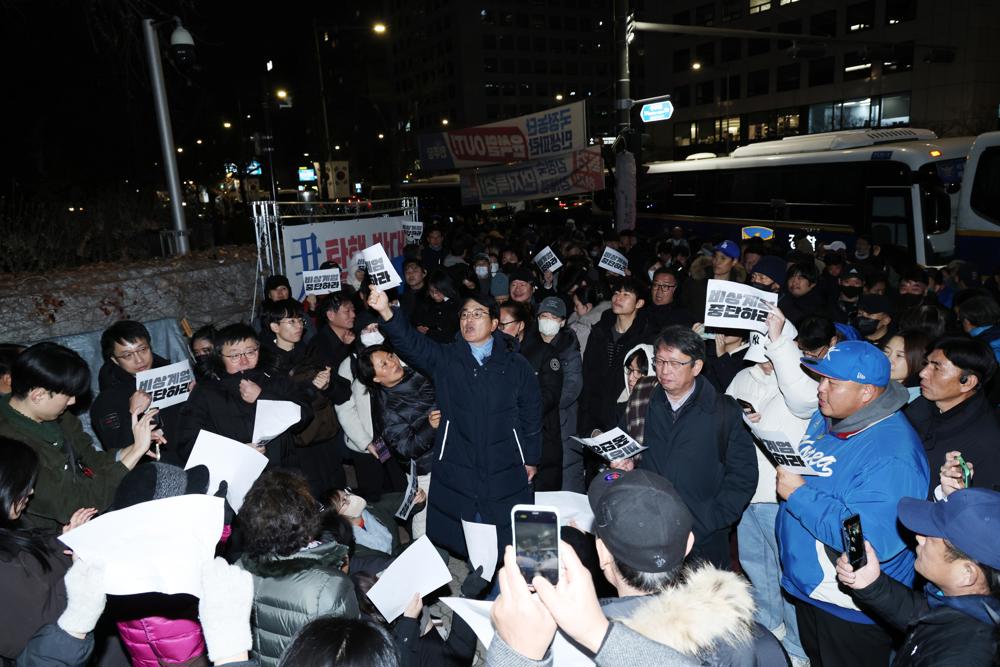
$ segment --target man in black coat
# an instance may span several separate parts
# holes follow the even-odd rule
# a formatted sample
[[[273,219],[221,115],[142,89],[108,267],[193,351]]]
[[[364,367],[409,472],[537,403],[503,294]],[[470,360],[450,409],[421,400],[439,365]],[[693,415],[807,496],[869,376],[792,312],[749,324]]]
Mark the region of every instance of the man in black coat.
[[[706,560],[722,570],[730,568],[729,535],[756,490],[758,472],[754,444],[742,421],[742,411],[733,399],[717,392],[700,374],[705,364],[705,347],[699,335],[686,327],[672,326],[663,330],[654,343],[654,365],[658,383],[651,395],[646,421],[644,444],[648,447],[637,467],[655,472],[671,481],[693,515],[695,543],[692,554]]]
[[[103,333],[101,339],[102,356],[105,360],[98,377],[100,391],[90,410],[92,428],[105,450],[116,450],[131,446],[133,439],[131,415],[146,412],[152,401],[152,395],[136,389],[136,373],[169,365],[169,361],[152,353],[150,334],[144,325],[136,321],[122,320],[114,324]],[[155,420],[167,443],[159,450],[163,461],[181,466],[185,464],[190,450],[181,446],[177,439],[182,403],[160,409]]]
[[[342,362],[350,356],[356,336],[354,330],[356,315],[354,303],[347,292],[343,291],[324,296],[317,306],[316,316],[320,323],[319,331],[309,343],[305,354],[316,359],[332,370],[331,385],[327,396],[336,404],[344,403],[350,396],[350,383],[339,376],[338,371]]]
[[[500,307],[500,321],[498,330],[518,341],[520,354],[526,358],[534,370],[541,391],[543,428],[542,451],[538,473],[534,480],[535,491],[559,491],[562,484],[563,453],[559,409],[563,383],[563,373],[557,351],[542,339],[535,326],[529,326],[529,312],[525,304],[515,301],[509,301]]]
[[[974,483],[976,487],[1000,490],[1000,427],[983,389],[996,370],[996,360],[988,343],[964,336],[946,336],[931,344],[926,366],[920,373],[922,394],[905,409],[904,413],[922,441],[930,470],[951,466],[955,456],[945,458],[949,452],[960,452],[966,461],[974,464]],[[937,479],[932,473],[930,494],[932,498]]]

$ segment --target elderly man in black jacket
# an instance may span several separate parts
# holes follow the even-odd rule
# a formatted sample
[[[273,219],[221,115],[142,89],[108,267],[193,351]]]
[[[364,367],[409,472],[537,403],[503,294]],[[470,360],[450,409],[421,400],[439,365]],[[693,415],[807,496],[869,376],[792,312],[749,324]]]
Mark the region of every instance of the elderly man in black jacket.
[[[373,288],[368,300],[369,306],[383,318],[382,328],[404,362],[427,371],[434,383],[441,419],[436,435],[428,513],[427,535],[433,543],[463,557],[467,553],[461,520],[496,524],[499,547],[512,543],[509,513],[516,503],[533,503],[534,493],[531,484],[541,457],[541,397],[537,378],[528,362],[516,352],[514,341],[498,332],[499,315],[496,304],[474,294],[464,301],[460,314],[461,341],[442,345],[421,335],[390,307],[385,293]]]
[[[693,556],[703,558],[722,570],[730,567],[729,532],[738,521],[756,489],[758,473],[754,446],[741,418],[742,412],[733,399],[716,391],[709,382],[699,375],[704,367],[705,347],[699,335],[686,327],[672,326],[663,330],[654,343],[654,364],[658,384],[651,396],[646,422],[644,443],[648,448],[638,466],[666,477],[673,484],[693,515],[695,540]]]

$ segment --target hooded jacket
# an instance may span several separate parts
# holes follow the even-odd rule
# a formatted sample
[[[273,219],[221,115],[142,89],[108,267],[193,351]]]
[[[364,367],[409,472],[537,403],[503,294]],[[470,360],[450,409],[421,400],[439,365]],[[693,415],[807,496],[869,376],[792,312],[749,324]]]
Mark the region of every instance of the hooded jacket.
[[[901,497],[926,498],[930,471],[919,438],[899,409],[907,403],[908,393],[899,383],[889,382],[882,394],[852,415],[835,422],[818,411],[814,414],[800,443],[800,454],[820,475],[811,476],[780,505],[776,527],[783,573],[781,585],[789,594],[849,622],[871,624],[875,621],[857,608],[850,596],[843,592],[836,579],[835,560],[843,550],[842,522],[855,514],[860,514],[865,537],[879,555],[883,572],[906,585],[912,585],[914,557],[897,525],[897,504]]]
[[[968,667],[993,665],[997,654],[997,633],[1000,622],[1000,601],[991,596],[974,595],[951,597],[946,596],[933,584],[927,583],[922,591],[915,591],[883,574],[868,587],[851,591],[854,599],[896,629],[907,634],[902,646],[896,653],[891,667]]]

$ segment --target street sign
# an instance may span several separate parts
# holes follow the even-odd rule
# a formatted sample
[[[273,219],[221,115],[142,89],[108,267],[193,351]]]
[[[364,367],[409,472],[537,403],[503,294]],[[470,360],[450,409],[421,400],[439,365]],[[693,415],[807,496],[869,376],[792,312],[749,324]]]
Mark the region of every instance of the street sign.
[[[643,122],[648,123],[666,120],[671,118],[674,110],[674,106],[670,100],[665,100],[652,103],[644,104],[640,111],[640,117]]]

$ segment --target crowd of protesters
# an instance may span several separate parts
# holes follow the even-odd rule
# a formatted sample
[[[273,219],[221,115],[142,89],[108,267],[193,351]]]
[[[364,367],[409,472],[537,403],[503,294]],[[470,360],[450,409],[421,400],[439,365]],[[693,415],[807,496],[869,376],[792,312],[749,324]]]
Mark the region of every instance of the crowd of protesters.
[[[678,227],[647,235],[598,224],[459,221],[428,225],[421,242],[404,248],[400,287],[381,292],[352,257],[340,292],[298,299],[285,275],[269,276],[253,321],[203,327],[189,339],[196,380],[187,401],[157,410],[135,374],[166,365],[141,322],[117,321],[101,335],[102,367],[90,369],[78,353],[54,343],[0,347],[0,660],[15,665],[463,666],[482,660],[491,667],[559,664],[560,646],[569,644],[599,665],[872,666],[996,664],[1000,623],[1000,396],[1000,282],[960,259],[938,269],[914,265],[899,249],[859,238],[852,244],[709,237]],[[237,513],[228,507],[215,561],[204,563],[202,595],[106,596],[100,564],[73,559],[55,539],[102,514],[182,494],[224,495],[201,465],[183,469],[202,430],[255,447],[268,461]],[[493,640],[478,658],[475,633],[456,613],[445,634],[430,609],[438,594],[413,598],[400,619],[388,624],[366,593],[411,541],[426,535],[443,556],[469,563],[463,522],[495,524],[500,562],[495,573],[475,569],[459,584],[464,597],[492,600]],[[524,579],[516,564],[509,514],[544,490],[585,493],[595,517],[593,535],[564,526],[559,583]],[[776,296],[761,334],[704,326],[710,279],[745,284]],[[252,441],[259,400],[292,401],[299,421],[262,445]],[[619,427],[646,449],[609,463],[579,442]],[[794,473],[762,445],[762,432],[786,437],[812,474]],[[845,552],[844,521],[858,515],[864,531],[866,563],[851,562]],[[598,265],[606,247],[627,257],[625,276]],[[393,516],[409,484],[419,488],[411,517]],[[558,270],[540,270],[532,259],[547,246],[561,260]],[[89,409],[89,431],[77,416]]]

